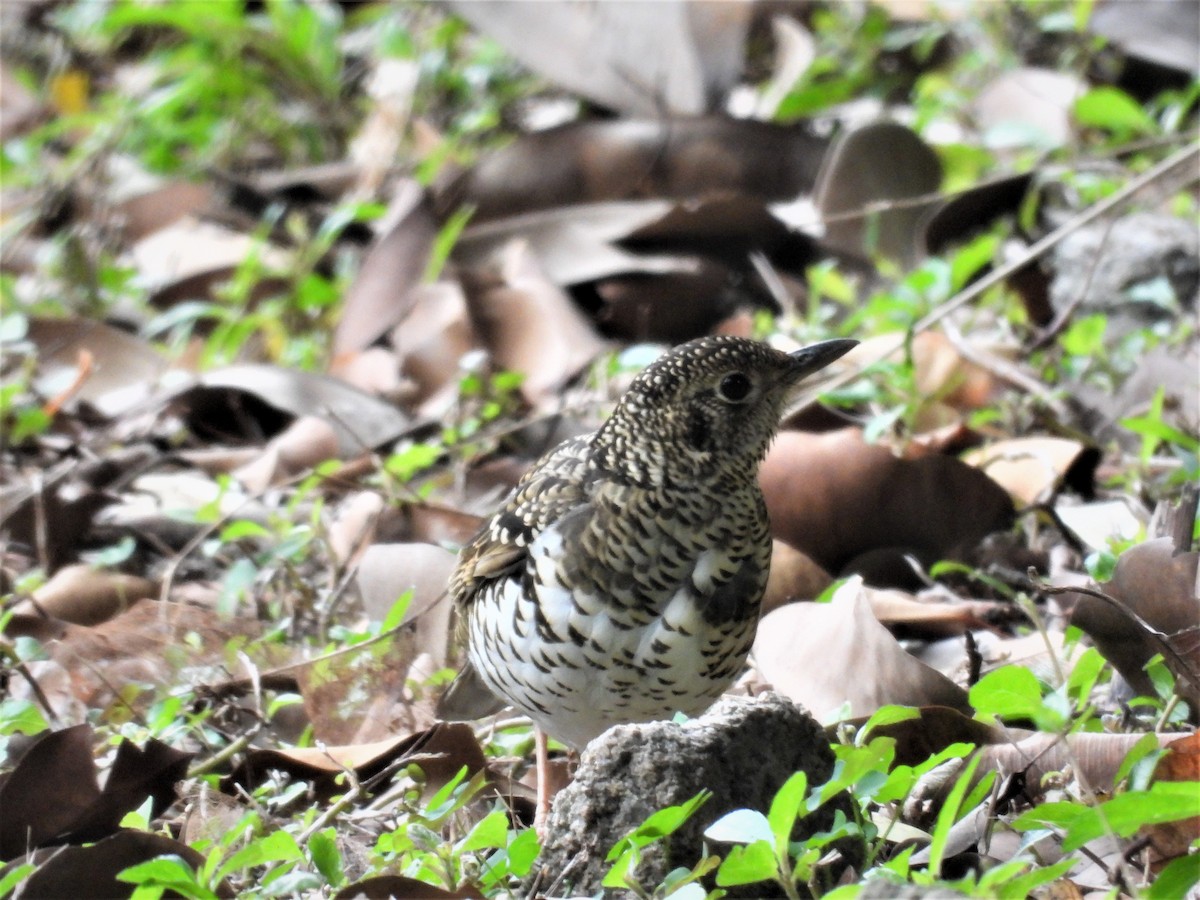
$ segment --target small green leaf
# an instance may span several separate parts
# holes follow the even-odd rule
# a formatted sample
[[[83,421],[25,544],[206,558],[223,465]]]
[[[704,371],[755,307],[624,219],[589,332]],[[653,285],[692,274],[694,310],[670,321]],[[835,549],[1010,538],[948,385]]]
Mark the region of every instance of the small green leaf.
[[[1200,882],[1200,855],[1193,853],[1172,860],[1161,870],[1153,883],[1143,896],[1148,900],[1174,900],[1181,897],[1190,896],[1191,889]]]
[[[246,846],[229,857],[217,871],[214,881],[219,882],[228,875],[268,863],[303,859],[303,853],[290,833],[280,830],[254,839]]]
[[[1200,789],[1195,782],[1157,782],[1145,791],[1132,791],[1119,795],[1097,807],[1090,808],[1072,823],[1063,844],[1063,851],[1070,852],[1111,831],[1120,837],[1128,837],[1145,825],[1168,823],[1200,815]]]
[[[1132,781],[1131,774],[1142,761],[1152,756],[1156,759],[1164,753],[1159,742],[1157,734],[1147,733],[1142,736],[1126,755],[1119,766],[1113,783],[1119,787],[1128,777]],[[1145,785],[1131,784],[1130,787],[1134,789],[1144,789]]]
[[[507,815],[502,810],[495,810],[475,824],[459,844],[457,848],[460,853],[475,850],[505,847],[507,841],[508,821]]]
[[[1094,89],[1080,97],[1074,104],[1074,117],[1081,125],[1099,128],[1116,133],[1150,133],[1156,130],[1156,125],[1138,102],[1125,92],[1110,86],[1102,86]]]
[[[873,729],[915,719],[920,717],[920,710],[914,707],[895,705],[885,705],[876,710],[858,732],[856,743],[861,745],[866,737],[870,735]]]
[[[380,634],[385,634],[397,628],[403,623],[409,607],[413,598],[413,590],[409,589],[404,592],[391,606],[381,626]]]
[[[332,887],[339,886],[344,880],[344,874],[341,854],[337,844],[335,828],[327,828],[313,834],[308,841],[308,849],[314,866]]]
[[[616,843],[605,859],[611,861],[625,853],[628,847],[644,847],[672,833],[684,824],[711,796],[711,792],[703,790],[683,804],[665,808],[649,816],[642,825]]]
[[[778,862],[769,840],[760,840],[745,846],[734,846],[719,868],[716,877],[717,886],[727,887],[758,882],[773,879],[778,871]]]
[[[767,818],[777,854],[786,854],[792,830],[804,803],[807,790],[807,774],[802,770],[793,774],[775,794]]]
[[[242,519],[233,521],[223,528],[218,539],[223,543],[226,543],[249,537],[270,537],[270,531],[262,525],[254,521]]]
[[[1043,701],[1040,683],[1030,670],[1018,665],[1006,665],[984,675],[969,691],[969,701],[977,713],[1004,718],[1036,718],[1043,708]]]

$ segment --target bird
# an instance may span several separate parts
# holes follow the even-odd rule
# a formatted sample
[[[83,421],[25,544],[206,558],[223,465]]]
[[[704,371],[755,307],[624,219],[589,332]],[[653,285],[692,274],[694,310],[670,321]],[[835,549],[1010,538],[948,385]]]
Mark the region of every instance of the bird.
[[[478,718],[508,704],[537,725],[539,770],[544,763],[546,733],[577,751],[613,725],[699,715],[740,675],[753,641],[770,565],[773,540],[757,472],[800,380],[836,361],[859,342],[851,339],[827,340],[787,354],[755,339],[709,335],[667,351],[636,376],[608,419],[594,432],[565,441],[539,459],[461,552],[448,587],[466,631],[467,662],[441,700],[439,711],[445,719]]]

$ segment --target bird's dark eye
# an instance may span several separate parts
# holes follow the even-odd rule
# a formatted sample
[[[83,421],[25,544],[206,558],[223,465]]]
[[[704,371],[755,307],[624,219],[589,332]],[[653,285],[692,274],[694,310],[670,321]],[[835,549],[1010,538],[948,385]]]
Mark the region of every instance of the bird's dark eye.
[[[735,372],[724,376],[719,385],[719,393],[725,400],[737,402],[745,399],[752,387],[751,380],[744,374],[740,372]]]

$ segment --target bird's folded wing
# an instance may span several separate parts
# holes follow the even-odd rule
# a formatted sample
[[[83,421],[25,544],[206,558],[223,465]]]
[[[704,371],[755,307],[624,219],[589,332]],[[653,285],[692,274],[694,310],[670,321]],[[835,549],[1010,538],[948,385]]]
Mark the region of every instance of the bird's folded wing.
[[[507,502],[482,528],[473,540],[463,550],[450,587],[452,596],[457,604],[468,605],[484,585],[497,579],[509,577],[520,571],[528,558],[530,546],[544,530],[589,501],[591,483],[587,463],[587,440],[578,438],[563,444],[521,479]]]

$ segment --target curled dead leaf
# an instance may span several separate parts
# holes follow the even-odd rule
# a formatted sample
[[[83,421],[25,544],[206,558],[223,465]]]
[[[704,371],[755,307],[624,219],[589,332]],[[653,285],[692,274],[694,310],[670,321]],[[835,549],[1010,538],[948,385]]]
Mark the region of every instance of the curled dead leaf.
[[[969,713],[966,691],[904,651],[888,630],[875,619],[859,578],[853,578],[840,588],[829,604],[793,603],[774,610],[761,621],[754,646],[754,661],[761,674],[775,689],[809,709],[819,719],[846,706],[852,716],[867,715],[884,705],[945,706]]]

